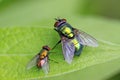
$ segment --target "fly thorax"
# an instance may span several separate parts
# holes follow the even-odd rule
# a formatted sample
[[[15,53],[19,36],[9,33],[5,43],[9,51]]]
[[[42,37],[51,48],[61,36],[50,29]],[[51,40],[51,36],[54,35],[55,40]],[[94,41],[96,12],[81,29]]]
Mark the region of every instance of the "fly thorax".
[[[47,50],[44,50],[41,52],[40,59],[42,59],[46,57],[48,52]]]
[[[64,35],[68,38],[73,38],[74,36],[72,29],[66,26],[63,26],[60,30],[62,33]]]
[[[73,39],[72,40],[73,45],[74,44],[76,51],[80,49],[80,45],[77,39],[75,38]]]

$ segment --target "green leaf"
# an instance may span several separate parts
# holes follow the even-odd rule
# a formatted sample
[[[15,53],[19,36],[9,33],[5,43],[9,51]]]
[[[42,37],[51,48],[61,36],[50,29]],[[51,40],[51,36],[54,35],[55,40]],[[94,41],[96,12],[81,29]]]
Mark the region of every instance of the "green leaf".
[[[82,80],[86,80],[90,79],[95,80],[100,80],[104,78],[107,78],[111,76],[115,73],[116,74],[120,68],[119,67],[119,61],[120,59],[118,53],[120,53],[118,49],[120,48],[118,45],[120,44],[119,37],[120,24],[118,20],[113,20],[99,17],[89,16],[80,16],[74,11],[78,10],[77,11],[82,7],[77,7],[82,5],[81,1],[83,1],[84,0],[77,1],[79,0],[51,0],[53,1],[45,0],[21,0],[17,1],[13,0],[1,0],[0,5],[0,27],[7,27],[5,28],[0,28],[0,59],[1,57],[0,64],[0,78],[4,80],[12,79],[24,79],[39,78],[51,80],[66,80],[70,79],[73,80],[78,80],[79,78]],[[94,48],[86,47],[80,57],[75,57],[72,64],[68,65],[63,59],[62,50],[60,45],[53,51],[54,53],[50,55],[50,58],[59,62],[61,63],[57,64],[53,62],[51,60],[50,62],[50,72],[47,76],[43,74],[42,70],[37,70],[37,68],[34,68],[29,71],[26,71],[25,67],[28,62],[33,56],[37,54],[43,45],[48,44],[51,48],[59,39],[59,37],[57,33],[51,29],[53,26],[54,22],[53,18],[56,18],[54,17],[66,18],[70,24],[79,29],[81,29],[86,32],[91,34],[92,35],[97,39],[98,39],[100,45],[98,48]],[[116,43],[115,45],[112,43],[112,46],[110,42]],[[90,60],[93,59],[95,58],[95,61]],[[11,26],[16,26],[11,28],[10,29]],[[118,61],[116,61],[116,58],[118,58]],[[114,63],[110,65],[108,63]],[[45,27],[47,28],[42,28]],[[71,72],[74,71],[76,72]],[[67,73],[69,74],[64,74]],[[58,75],[60,76],[55,76]]]
[[[80,57],[76,56],[75,56],[71,65],[68,64],[64,61],[62,53],[61,45],[60,45],[52,52],[56,52],[50,54],[50,59],[54,59],[54,60],[59,62],[60,63],[56,63],[52,61],[50,61],[50,71],[48,75],[46,75],[41,71],[43,70],[38,70],[36,67],[28,71],[25,69],[26,65],[30,59],[38,53],[43,45],[50,45],[48,46],[53,47],[56,42],[60,39],[58,35],[54,30],[50,28],[34,27],[10,27],[12,28],[7,27],[5,28],[0,28],[0,46],[0,57],[1,59],[0,64],[1,62],[0,69],[0,73],[1,73],[0,77],[3,79],[27,79],[42,78],[54,76],[61,75],[75,71],[84,69],[85,68],[93,65],[102,63],[116,59],[120,57],[119,53],[118,53],[120,49],[119,45],[107,42],[103,40],[98,40],[99,42],[99,47],[95,48],[89,47],[85,47]]]
[[[120,79],[119,76],[120,74],[119,73],[120,69],[119,71],[120,65],[119,66],[120,59],[120,58],[118,59],[117,59],[103,63],[98,64],[88,67],[85,68],[80,70],[69,73],[62,75],[50,77],[48,77],[41,80],[57,80],[55,79],[60,80],[64,80],[62,79],[67,80],[82,80],[80,79],[85,80],[89,80],[87,79],[96,80],[119,80]]]

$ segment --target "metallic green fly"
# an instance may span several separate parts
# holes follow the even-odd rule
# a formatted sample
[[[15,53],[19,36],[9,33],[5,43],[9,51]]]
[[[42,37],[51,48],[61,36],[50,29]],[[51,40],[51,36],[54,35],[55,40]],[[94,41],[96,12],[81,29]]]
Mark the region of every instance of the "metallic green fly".
[[[88,34],[82,31],[72,27],[69,23],[67,23],[66,19],[60,19],[59,18],[55,19],[56,21],[54,25],[54,29],[59,33],[61,40],[59,41],[58,42],[53,48],[53,49],[60,43],[62,43],[62,49],[65,60],[67,62],[70,64],[71,63],[74,56],[74,55],[78,55],[78,56],[80,55],[82,51],[84,46],[88,46],[97,47],[98,45],[97,40]]]

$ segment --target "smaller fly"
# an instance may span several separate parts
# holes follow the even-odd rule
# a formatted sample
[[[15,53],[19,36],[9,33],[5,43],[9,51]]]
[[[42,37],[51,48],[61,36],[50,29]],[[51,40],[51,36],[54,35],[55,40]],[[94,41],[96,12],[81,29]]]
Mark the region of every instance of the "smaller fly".
[[[62,49],[65,60],[67,62],[70,64],[71,63],[74,56],[75,55],[79,56],[80,55],[82,51],[84,46],[88,46],[97,47],[98,45],[97,40],[90,35],[86,33],[83,31],[77,29],[73,27],[68,23],[67,23],[66,19],[60,19],[58,18],[54,20],[56,20],[56,21],[54,25],[54,28],[58,33],[59,34],[61,39],[58,42],[53,48],[53,49],[60,43],[62,43]]]
[[[49,58],[48,56],[50,49],[48,46],[43,46],[41,51],[34,57],[33,58],[27,65],[27,69],[31,69],[32,67],[37,66],[38,68],[42,68],[42,69],[46,75],[49,71],[49,60],[48,62]]]

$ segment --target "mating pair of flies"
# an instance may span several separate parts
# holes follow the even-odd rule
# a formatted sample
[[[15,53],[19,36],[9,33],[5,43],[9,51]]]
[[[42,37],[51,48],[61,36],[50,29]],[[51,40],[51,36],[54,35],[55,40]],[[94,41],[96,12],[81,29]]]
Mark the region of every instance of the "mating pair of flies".
[[[54,49],[60,42],[62,45],[62,49],[65,61],[70,64],[71,63],[74,56],[75,55],[79,56],[80,55],[82,51],[84,46],[86,46],[97,47],[98,45],[98,44],[95,38],[94,38],[88,34],[71,26],[69,23],[67,23],[66,19],[61,19],[57,18],[59,19],[55,19],[56,21],[54,25],[55,32],[56,30],[59,34],[61,39],[56,44],[52,49]],[[37,68],[42,68],[42,70],[46,73],[50,72],[49,71],[49,58],[48,54],[49,56],[50,47],[46,46],[43,46],[41,51],[27,64],[27,69],[29,69],[35,66],[39,67]]]

